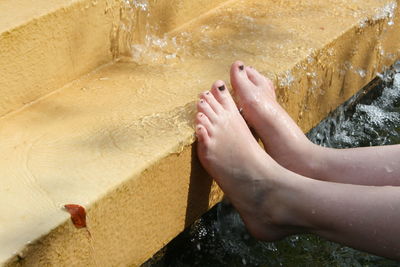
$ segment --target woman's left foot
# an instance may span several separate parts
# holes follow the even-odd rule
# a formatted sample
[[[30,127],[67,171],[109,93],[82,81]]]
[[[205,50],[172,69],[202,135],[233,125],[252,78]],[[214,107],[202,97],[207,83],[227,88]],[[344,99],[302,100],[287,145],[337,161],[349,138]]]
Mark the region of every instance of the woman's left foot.
[[[198,154],[202,164],[208,172],[217,182],[241,215],[250,233],[260,239],[267,240],[276,240],[293,233],[278,226],[272,214],[274,203],[270,203],[271,192],[280,173],[284,173],[284,169],[265,153],[254,138],[237,108],[225,84],[221,81],[217,81],[213,86],[211,91],[202,93],[197,106],[199,111],[196,117],[196,133],[198,137]]]

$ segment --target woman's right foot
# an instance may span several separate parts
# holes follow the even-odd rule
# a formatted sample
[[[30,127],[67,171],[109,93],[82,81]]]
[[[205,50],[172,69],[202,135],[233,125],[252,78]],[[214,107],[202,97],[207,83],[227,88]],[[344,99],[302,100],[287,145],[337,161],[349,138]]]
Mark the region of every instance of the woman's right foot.
[[[246,66],[241,62],[237,61],[232,65],[230,73],[232,86],[238,99],[238,106],[242,109],[242,114],[247,122],[256,132],[261,139],[268,153],[282,166],[290,170],[306,176],[313,176],[306,160],[315,155],[317,147],[309,141],[302,131],[285,110],[279,104],[276,100],[275,90],[271,81],[262,75],[254,68]]]

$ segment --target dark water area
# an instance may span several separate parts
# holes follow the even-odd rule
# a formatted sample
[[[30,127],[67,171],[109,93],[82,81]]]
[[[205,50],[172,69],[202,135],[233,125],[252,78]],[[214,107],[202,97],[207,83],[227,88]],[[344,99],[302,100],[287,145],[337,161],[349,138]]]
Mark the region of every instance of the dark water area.
[[[313,235],[298,235],[289,237],[281,241],[271,243],[257,241],[248,234],[239,215],[229,203],[223,202],[217,205],[172,241],[152,259],[143,265],[155,267],[160,266],[268,266],[338,266],[342,267],[365,266],[380,266],[385,267],[400,266],[400,262],[396,262],[369,254],[325,240]],[[342,148],[396,144],[400,144],[400,61],[392,69],[387,71],[381,76],[335,111],[306,135],[314,143],[327,147]],[[373,91],[366,89],[374,87]]]
[[[312,142],[323,146],[335,148],[345,148],[400,144],[400,60],[389,70],[388,70],[369,85],[337,109],[329,116],[308,133],[307,136]]]

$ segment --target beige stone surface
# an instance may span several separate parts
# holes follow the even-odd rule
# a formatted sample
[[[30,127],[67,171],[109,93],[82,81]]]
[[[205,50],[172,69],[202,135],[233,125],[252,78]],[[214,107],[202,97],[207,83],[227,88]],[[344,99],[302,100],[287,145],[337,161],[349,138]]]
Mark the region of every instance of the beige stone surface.
[[[105,0],[94,6],[90,1],[48,1],[44,0],[32,1],[21,0],[11,1],[0,1],[0,60],[1,64],[0,79],[0,116],[17,109],[47,94],[99,66],[108,62],[112,59],[109,34],[112,26],[112,15],[103,13],[106,7]]]
[[[200,167],[194,151],[192,122],[198,93],[209,88],[215,79],[227,80],[229,67],[232,61],[239,58],[273,79],[278,88],[278,99],[306,132],[327,114],[373,78],[376,73],[399,57],[399,15],[393,0],[353,0],[277,1],[237,0],[224,3],[194,20],[175,20],[186,24],[169,32],[165,46],[152,45],[136,56],[133,63],[125,59],[106,65],[72,82],[25,108],[2,117],[0,123],[0,203],[7,203],[0,206],[0,261],[12,265],[94,266],[139,265],[169,241],[196,218],[219,200],[222,194]],[[79,204],[86,207],[88,214],[88,229],[75,229],[69,219],[69,215],[61,207],[65,204]],[[391,6],[397,14],[395,21],[391,16]]]
[[[117,38],[122,41],[123,37],[117,35],[123,17],[124,4],[122,0],[58,0],[54,1],[44,0],[31,1],[27,0],[5,0],[0,2],[0,60],[1,64],[0,75],[0,117],[20,108],[55,90],[100,66],[111,61],[119,53],[126,53],[126,47],[118,47]],[[162,38],[162,33],[172,30],[214,8],[226,0],[204,0],[200,1],[182,0],[149,0],[152,12],[150,17],[140,21],[138,25],[133,25],[137,33],[144,38],[146,23],[152,26],[150,33]]]

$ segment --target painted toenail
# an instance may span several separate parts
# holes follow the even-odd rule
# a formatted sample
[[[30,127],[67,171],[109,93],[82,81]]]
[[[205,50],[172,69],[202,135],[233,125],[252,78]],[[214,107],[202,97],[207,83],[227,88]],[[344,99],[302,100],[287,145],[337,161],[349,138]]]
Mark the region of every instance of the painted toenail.
[[[203,98],[202,100],[201,98],[200,103],[203,104],[204,102]]]
[[[207,91],[206,94],[207,95],[209,95],[211,93]]]
[[[244,70],[244,66],[242,65],[240,65],[239,68],[241,71]]]
[[[221,85],[223,86],[219,86],[218,88],[220,91],[224,91],[226,89],[225,85]]]

